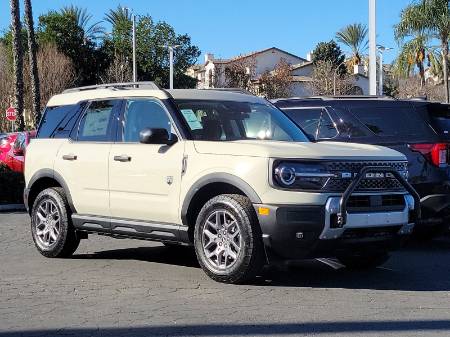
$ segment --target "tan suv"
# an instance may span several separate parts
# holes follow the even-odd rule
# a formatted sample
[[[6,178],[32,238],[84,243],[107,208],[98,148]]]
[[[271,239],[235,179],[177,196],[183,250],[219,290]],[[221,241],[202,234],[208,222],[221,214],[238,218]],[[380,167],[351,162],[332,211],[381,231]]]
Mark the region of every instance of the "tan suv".
[[[163,90],[150,82],[117,84],[71,89],[50,99],[36,137],[27,151],[25,202],[30,212],[32,237],[40,253],[47,257],[65,257],[74,253],[80,241],[92,233],[121,237],[160,241],[168,245],[193,245],[201,266],[208,275],[218,281],[236,283],[250,279],[259,273],[264,264],[277,259],[295,259],[321,257],[336,257],[348,267],[371,267],[386,262],[389,250],[411,231],[413,218],[419,216],[418,196],[405,179],[408,175],[406,158],[396,151],[376,146],[327,142],[312,143],[295,124],[269,102],[261,98],[237,92],[214,90]]]

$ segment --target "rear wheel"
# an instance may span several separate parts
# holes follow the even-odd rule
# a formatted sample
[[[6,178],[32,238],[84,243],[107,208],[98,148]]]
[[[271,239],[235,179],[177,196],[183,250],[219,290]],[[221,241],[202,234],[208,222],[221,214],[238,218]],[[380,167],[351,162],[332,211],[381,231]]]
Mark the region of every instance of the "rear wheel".
[[[31,230],[34,243],[39,252],[43,255],[50,258],[71,256],[75,251],[79,245],[80,241],[71,222],[70,215],[70,209],[63,188],[54,187],[43,190],[37,197],[33,205],[31,213]]]
[[[345,254],[337,256],[338,260],[349,269],[359,270],[375,268],[385,263],[390,257],[388,253],[383,251],[384,252],[369,253],[349,254]]]
[[[264,262],[264,250],[259,225],[252,205],[249,199],[243,195],[225,194],[214,197],[205,204],[198,215],[194,233],[194,244],[199,263],[207,275],[217,281],[227,283],[241,283],[252,279],[260,272]]]

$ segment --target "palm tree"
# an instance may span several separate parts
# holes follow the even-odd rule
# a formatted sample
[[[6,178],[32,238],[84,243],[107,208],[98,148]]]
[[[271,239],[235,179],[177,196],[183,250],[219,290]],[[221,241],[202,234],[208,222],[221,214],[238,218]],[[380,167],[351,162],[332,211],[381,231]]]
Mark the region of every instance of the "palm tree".
[[[439,40],[441,45],[443,74],[445,91],[446,98],[446,102],[449,103],[449,95],[448,62],[449,52],[450,24],[450,12],[448,0],[424,0],[425,15],[427,19],[427,29],[433,36]]]
[[[84,34],[84,40],[92,40],[94,41],[98,39],[104,34],[105,30],[101,25],[102,21],[100,21],[90,24],[93,17],[91,13],[90,15],[85,8],[82,8],[72,5],[66,6],[61,9],[60,14],[74,17],[79,27],[83,30]]]
[[[37,47],[34,29],[34,25],[33,21],[31,0],[24,0],[25,24],[26,22],[28,37],[28,49],[30,68],[30,72],[32,93],[33,109],[34,120],[36,127],[39,122],[41,117],[40,96],[40,86],[38,70],[37,61]]]
[[[426,60],[426,56],[431,53],[427,45],[428,41],[427,37],[419,34],[413,38],[404,43],[394,65],[394,73],[401,77],[408,77],[412,75],[416,66],[419,72],[420,82],[422,88],[425,84],[425,68],[424,64]],[[429,58],[430,61],[434,61],[434,59]]]
[[[337,41],[345,45],[351,49],[352,53],[351,61],[353,65],[359,65],[361,62],[361,55],[367,48],[368,42],[367,38],[368,30],[366,26],[359,23],[355,23],[346,26],[336,33],[336,37]]]
[[[119,5],[116,9],[110,9],[108,13],[105,14],[105,20],[113,26],[113,30],[119,23],[130,22],[131,24],[131,14],[128,10],[124,8]]]
[[[448,66],[448,57],[449,51],[448,42],[450,35],[450,11],[448,5],[448,0],[421,0],[406,7],[402,12],[400,22],[395,27],[395,34],[398,41],[403,43],[405,39],[420,36],[426,37],[427,43],[436,37],[441,43],[442,65],[446,101],[449,102]]]
[[[23,110],[24,108],[24,93],[23,70],[23,53],[21,39],[21,26],[20,17],[19,0],[10,0],[11,20],[11,26],[13,45],[13,61],[14,73],[15,95],[15,101],[14,103],[17,110],[17,117],[16,124],[18,128],[18,131],[23,131],[25,127]]]

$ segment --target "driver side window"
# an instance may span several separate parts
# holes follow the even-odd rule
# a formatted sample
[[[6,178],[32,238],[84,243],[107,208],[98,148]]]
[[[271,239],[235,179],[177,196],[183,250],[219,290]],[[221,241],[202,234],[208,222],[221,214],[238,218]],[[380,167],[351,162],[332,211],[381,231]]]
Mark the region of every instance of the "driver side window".
[[[173,133],[170,120],[164,107],[157,101],[153,99],[132,99],[127,100],[122,123],[122,142],[130,142],[134,143],[139,142],[139,132],[145,128],[162,128],[167,130],[169,134]]]

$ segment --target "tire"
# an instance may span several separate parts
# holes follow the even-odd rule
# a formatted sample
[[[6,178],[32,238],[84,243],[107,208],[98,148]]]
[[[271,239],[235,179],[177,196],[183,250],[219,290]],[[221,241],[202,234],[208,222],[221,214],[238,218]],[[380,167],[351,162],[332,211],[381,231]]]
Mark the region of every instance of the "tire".
[[[250,200],[246,196],[231,194],[223,194],[210,199],[202,208],[197,218],[194,231],[194,245],[199,264],[207,275],[214,280],[219,282],[237,284],[251,280],[257,276],[264,264],[264,249],[262,241],[262,235],[256,215]],[[228,225],[220,226],[221,222]],[[214,231],[216,226],[219,231]],[[219,220],[219,226],[216,225]]]
[[[386,252],[379,252],[375,253],[367,253],[350,255],[350,254],[341,255],[337,257],[339,261],[349,269],[356,270],[372,269],[382,265],[390,258],[389,254]]]
[[[33,240],[38,251],[44,256],[50,258],[58,258],[69,257],[75,252],[81,240],[77,236],[71,221],[70,216],[71,212],[63,189],[58,187],[54,187],[46,189],[39,193],[33,205],[31,213],[31,231]]]

